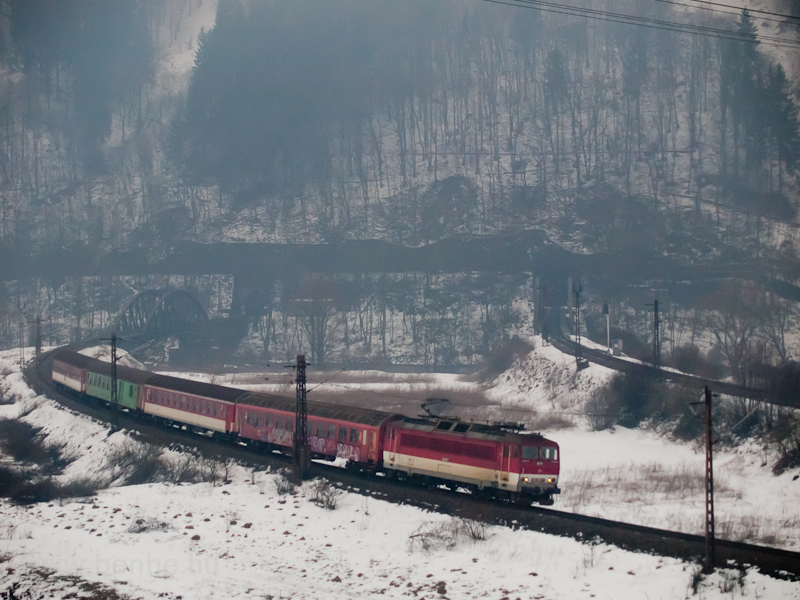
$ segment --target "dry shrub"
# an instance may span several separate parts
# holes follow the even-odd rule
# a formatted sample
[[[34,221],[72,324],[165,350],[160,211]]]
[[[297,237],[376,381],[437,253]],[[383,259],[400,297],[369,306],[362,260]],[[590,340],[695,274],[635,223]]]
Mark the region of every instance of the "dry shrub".
[[[86,478],[63,484],[50,477],[32,477],[26,473],[16,473],[5,468],[0,470],[0,496],[8,497],[17,504],[31,504],[41,502],[49,502],[58,499],[93,496],[97,490],[103,487],[102,482]]]
[[[36,428],[17,419],[0,418],[0,446],[5,454],[10,455],[16,462],[26,462],[40,464],[44,464],[51,460],[51,455],[47,448],[42,444],[39,435],[41,428]]]
[[[174,528],[168,523],[155,518],[138,518],[128,527],[127,532],[130,533],[144,533],[154,531],[167,531]]]
[[[149,444],[145,444],[129,440],[110,451],[106,457],[106,465],[109,470],[118,473],[117,478],[121,479],[123,485],[135,485],[166,480],[170,471],[169,467],[164,459],[161,449]]]
[[[516,360],[524,358],[533,350],[533,346],[516,335],[504,341],[488,354],[484,363],[477,373],[477,379],[481,382],[485,382],[490,381],[510,368]]]
[[[285,469],[281,469],[273,480],[273,484],[278,495],[295,494],[296,485],[294,481],[290,478]]]
[[[562,501],[572,510],[578,510],[587,504],[616,502],[639,503],[651,503],[664,499],[685,499],[702,497],[705,491],[705,475],[703,466],[692,467],[684,464],[673,467],[657,463],[641,464],[609,465],[605,467],[578,471],[569,475],[569,486],[565,486]],[[740,493],[730,487],[722,476],[718,475],[715,478],[715,493],[721,496],[739,497]]]
[[[468,519],[453,517],[449,521],[433,522],[424,523],[409,536],[408,543],[409,551],[419,550],[428,551],[442,548],[447,549],[455,549],[461,540],[466,539],[473,541],[481,541],[486,539],[485,523]]]
[[[544,414],[541,416],[537,416],[531,424],[527,428],[533,431],[557,430],[570,429],[575,428],[575,424],[570,416],[555,414]]]
[[[343,490],[333,485],[328,480],[320,479],[311,483],[306,494],[308,499],[312,502],[323,508],[330,510],[335,510],[339,500],[343,494]]]

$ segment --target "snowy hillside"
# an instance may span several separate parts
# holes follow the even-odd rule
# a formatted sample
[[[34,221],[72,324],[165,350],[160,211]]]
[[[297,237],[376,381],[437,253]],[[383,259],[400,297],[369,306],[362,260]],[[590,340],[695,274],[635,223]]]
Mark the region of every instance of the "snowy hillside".
[[[378,594],[389,597],[443,597],[574,598],[579,594],[602,598],[691,598],[697,567],[679,562],[536,533],[489,527],[474,540],[464,525],[447,517],[345,493],[333,512],[313,504],[314,483],[307,483],[293,495],[278,495],[275,474],[228,466],[229,485],[156,483],[121,486],[126,474],[109,468],[105,456],[135,443],[123,431],[110,435],[106,426],[38,397],[22,382],[14,363],[17,353],[0,354],[0,392],[11,403],[0,407],[0,415],[41,427],[45,441],[60,446],[73,460],[59,477],[63,481],[102,477],[112,486],[99,492],[92,502],[72,500],[20,507],[3,500],[0,504],[0,568],[6,572],[0,593],[15,587],[18,598],[27,591],[65,598],[80,587],[108,595],[110,588],[133,597],[208,598],[212,597],[347,598]],[[545,433],[560,444],[562,456],[561,495],[555,508],[664,528],[698,532],[703,524],[702,456],[696,449],[641,430],[589,431],[579,414],[585,400],[609,375],[594,368],[575,376],[573,363],[550,348],[540,348],[503,375],[487,391],[488,398],[508,398],[516,409],[560,411],[574,415],[571,428],[550,430]],[[795,472],[776,477],[765,467],[771,458],[752,445],[733,453],[716,454],[718,532],[724,537],[800,550],[800,483]],[[723,571],[699,584],[701,597],[799,598],[797,583],[778,582],[749,571],[744,577]],[[169,450],[164,458],[173,465],[187,458]],[[439,380],[439,392],[446,393],[453,376]],[[419,539],[441,540],[423,548]]]

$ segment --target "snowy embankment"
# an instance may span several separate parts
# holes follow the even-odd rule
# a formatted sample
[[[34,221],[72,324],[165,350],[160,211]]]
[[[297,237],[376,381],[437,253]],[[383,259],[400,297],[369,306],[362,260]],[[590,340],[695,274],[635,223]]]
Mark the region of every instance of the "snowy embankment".
[[[332,512],[310,502],[310,483],[293,495],[277,495],[275,473],[254,473],[238,466],[229,472],[230,483],[113,485],[88,502],[74,500],[21,507],[0,501],[0,594],[17,584],[17,598],[27,590],[55,598],[88,589],[105,598],[118,594],[144,598],[270,597],[275,598],[352,598],[376,594],[392,598],[476,597],[501,598],[685,598],[693,596],[697,570],[695,565],[532,532],[487,527],[483,540],[473,540],[464,527],[447,517],[346,493]],[[546,432],[561,445],[563,495],[556,507],[676,529],[693,523],[695,506],[702,507],[702,490],[658,488],[659,473],[685,472],[693,480],[703,460],[690,446],[672,444],[646,432],[618,429],[614,432],[588,432],[575,418],[575,428]],[[35,398],[13,367],[11,353],[0,353],[1,385],[17,402],[0,407],[4,416],[14,417],[24,408],[24,421],[44,429],[50,442],[63,446],[75,458],[60,478],[101,477],[118,482],[118,473],[107,473],[104,457],[113,449],[131,442],[124,431],[110,435],[106,427],[43,398]],[[754,518],[797,509],[800,484],[789,477],[772,477],[752,453],[717,457],[724,489],[749,484],[733,502]],[[800,598],[800,585],[749,573],[722,572],[700,582],[700,597]],[[523,378],[530,371],[524,360],[501,377],[501,386],[520,390],[514,405],[537,410],[554,405],[549,395],[533,391],[527,403],[524,389],[546,390],[544,383]],[[575,377],[574,398],[590,393],[589,377],[599,386],[606,374],[582,372]],[[548,372],[571,368],[547,350],[525,360],[557,362]],[[785,531],[797,546],[797,518]],[[430,546],[424,550],[419,533],[441,532],[426,538]],[[577,413],[581,402],[561,409]],[[726,512],[724,490],[720,514]],[[676,515],[685,515],[680,523],[672,523]]]

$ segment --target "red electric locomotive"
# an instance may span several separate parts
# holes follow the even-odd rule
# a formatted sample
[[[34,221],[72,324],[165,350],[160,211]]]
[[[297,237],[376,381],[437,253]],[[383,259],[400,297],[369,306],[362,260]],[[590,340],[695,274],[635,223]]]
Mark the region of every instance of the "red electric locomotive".
[[[501,423],[493,424],[472,423],[450,418],[406,418],[388,425],[384,439],[383,465],[385,470],[400,477],[444,484],[452,488],[465,487],[476,493],[482,493],[525,503],[534,501],[547,505],[553,504],[553,495],[561,492],[557,486],[559,471],[559,449],[556,443],[538,434],[521,433],[522,425]]]

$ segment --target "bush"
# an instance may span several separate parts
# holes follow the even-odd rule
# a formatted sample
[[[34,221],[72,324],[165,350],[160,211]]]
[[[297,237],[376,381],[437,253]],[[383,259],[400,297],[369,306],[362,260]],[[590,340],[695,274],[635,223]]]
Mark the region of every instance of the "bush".
[[[296,484],[290,478],[285,470],[280,470],[277,475],[273,480],[274,486],[278,495],[295,494]]]
[[[149,519],[138,518],[128,527],[127,532],[130,533],[143,533],[153,531],[168,531],[174,528],[167,522],[160,521],[156,518],[147,518]]]
[[[18,473],[5,468],[0,468],[0,496],[7,497],[19,504],[30,504],[40,502],[49,502],[56,499],[91,496],[102,486],[98,481],[86,479],[78,480],[65,484],[61,484],[51,478],[32,478],[25,473]]]
[[[454,517],[448,521],[424,523],[408,537],[409,551],[418,550],[428,551],[440,548],[452,549],[456,547],[461,539],[467,539],[473,541],[481,541],[486,539],[485,524],[474,520]]]
[[[637,426],[644,420],[663,410],[666,400],[663,386],[653,380],[640,376],[621,373],[614,376],[607,386],[599,390],[587,405],[586,412],[592,426],[596,430],[607,428],[616,423],[622,426],[631,428]]]
[[[108,469],[119,473],[118,477],[122,477],[122,485],[135,485],[167,480],[170,470],[163,458],[161,449],[149,444],[140,443],[129,440],[110,451],[106,458],[106,464]]]
[[[52,456],[37,437],[41,430],[17,419],[5,419],[0,419],[0,446],[4,452],[12,457],[15,461],[42,464],[48,462]]]
[[[585,407],[585,415],[592,431],[601,431],[612,428],[616,423],[618,415],[614,413],[611,403],[612,395],[609,387],[604,387],[597,391],[591,399],[587,403]]]
[[[509,369],[517,359],[523,358],[529,354],[533,349],[531,345],[515,335],[499,344],[496,348],[489,353],[482,368],[479,373],[479,379],[482,381],[489,381]]]
[[[675,349],[671,354],[666,365],[685,373],[694,374],[705,378],[718,380],[723,378],[725,374],[725,367],[717,353],[712,353],[707,355],[702,353],[698,347],[694,346],[682,346]]]
[[[309,487],[307,494],[307,498],[312,502],[323,508],[330,510],[335,510],[340,499],[344,492],[340,488],[333,486],[328,480],[320,479],[312,483]]]

